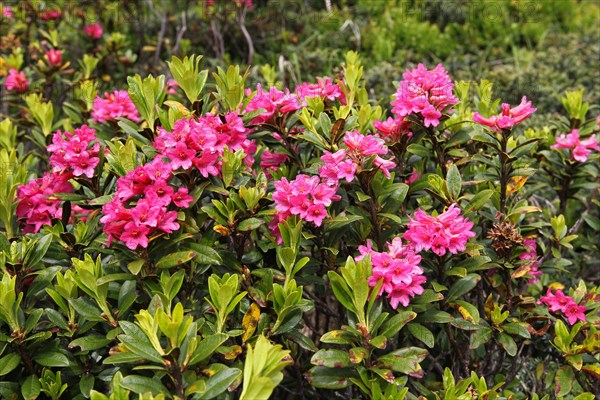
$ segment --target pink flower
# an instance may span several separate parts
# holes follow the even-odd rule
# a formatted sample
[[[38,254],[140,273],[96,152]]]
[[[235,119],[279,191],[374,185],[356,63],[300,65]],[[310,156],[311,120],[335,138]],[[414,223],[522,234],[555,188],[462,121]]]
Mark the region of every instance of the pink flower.
[[[156,227],[158,224],[158,219],[161,214],[161,207],[158,205],[154,205],[149,202],[147,198],[146,198],[139,201],[134,208],[131,209],[131,216],[134,222],[139,225],[146,225],[149,227]]]
[[[270,88],[268,92],[263,91],[262,86],[258,83],[256,92],[247,105],[244,110],[246,114],[259,109],[266,110],[251,120],[250,124],[262,124],[270,122],[274,122],[274,116],[291,113],[301,108],[297,94],[291,94],[289,90],[281,91],[274,86]],[[247,91],[247,96],[251,93]]]
[[[378,294],[379,296],[385,292],[390,300],[391,305],[395,310],[400,303],[407,308],[411,298],[418,294],[423,294],[423,288],[421,285],[427,280],[423,274],[423,269],[418,266],[422,257],[418,255],[408,246],[403,246],[401,238],[395,237],[392,242],[387,244],[388,248],[388,252],[384,253],[380,253],[371,249],[370,243],[365,246],[359,246],[360,256],[356,257],[356,261],[362,260],[366,255],[370,255],[372,266],[372,276],[368,278],[369,286],[375,287],[381,279],[382,284]]]
[[[86,35],[91,38],[96,40],[102,37],[103,33],[103,29],[99,23],[93,23],[95,24],[86,25],[83,30],[85,35]]]
[[[60,18],[62,14],[60,10],[44,10],[40,15],[40,19],[45,20],[43,21],[52,20],[56,20]]]
[[[410,122],[406,121],[402,118],[393,118],[389,117],[386,121],[377,121],[373,122],[374,127],[378,130],[381,137],[388,143],[393,143],[398,142],[405,137],[409,139],[414,135],[410,131]]]
[[[198,118],[184,118],[175,122],[171,133],[159,127],[159,133],[154,143],[154,147],[164,156],[172,160],[171,166],[174,170],[183,165],[185,170],[189,169],[188,165],[190,161],[198,170],[202,176],[207,177],[211,175],[216,176],[220,175],[221,159],[226,147],[232,152],[242,150],[246,155],[245,159],[246,165],[251,166],[254,161],[253,155],[256,150],[255,142],[248,139],[249,129],[245,128],[242,120],[236,113],[232,112],[222,116],[215,116],[209,113]]]
[[[349,183],[354,179],[355,175],[359,169],[370,169],[371,165],[379,168],[386,177],[390,177],[390,170],[397,165],[390,159],[384,159],[379,155],[386,155],[389,150],[382,139],[372,135],[364,135],[357,131],[346,132],[343,143],[347,146],[348,150],[343,149],[339,150],[335,153],[325,152],[321,159],[325,164],[319,168],[319,174],[327,179],[327,182],[332,185],[337,185],[340,179],[346,179]]]
[[[188,149],[184,143],[178,142],[174,148],[169,148],[164,154],[171,160],[171,164],[173,171],[181,167],[185,170],[189,170],[192,166],[192,162],[196,154],[196,150]]]
[[[487,126],[501,134],[504,129],[510,129],[531,116],[537,109],[531,107],[532,103],[523,96],[521,103],[517,106],[511,109],[509,104],[505,103],[502,104],[502,110],[501,114],[487,118],[485,118],[477,112],[473,115],[473,121],[482,125]]]
[[[427,70],[422,63],[418,67],[410,71],[408,70],[403,74],[403,78],[391,104],[393,107],[392,112],[401,119],[413,113],[417,114],[421,116],[426,127],[433,126],[438,126],[443,112],[450,106],[458,103],[458,99],[453,94],[454,84],[446,71],[440,63],[435,69]]]
[[[47,173],[41,178],[35,179],[24,185],[18,186],[16,199],[18,203],[16,210],[16,215],[18,219],[24,223],[23,233],[35,233],[39,232],[43,225],[50,225],[53,218],[61,219],[62,215],[62,204],[60,200],[53,199],[52,196],[58,193],[69,193],[73,191],[73,187],[69,182],[70,174],[63,174]]]
[[[275,220],[282,221],[290,215],[298,215],[302,219],[309,222],[313,222],[316,226],[320,226],[327,214],[325,207],[330,205],[334,201],[338,201],[341,197],[336,194],[337,186],[333,186],[321,182],[318,176],[309,177],[308,175],[300,174],[291,182],[284,178],[274,183],[275,187],[275,191],[272,196],[278,214]],[[271,228],[275,229],[276,225]]]
[[[185,208],[189,208],[189,207],[191,203],[194,199],[191,195],[188,194],[188,189],[185,187],[180,187],[171,197],[174,204],[179,207]]]
[[[317,97],[331,101],[339,100],[342,105],[346,104],[345,97],[338,84],[332,84],[332,78],[328,77],[324,78],[319,77],[316,84],[311,84],[304,82],[300,85],[296,87],[296,92],[303,105],[306,105],[306,98],[315,98]]]
[[[2,17],[4,17],[10,20],[14,19],[14,13],[11,7],[10,6],[0,5],[1,8],[2,6]]]
[[[551,289],[548,288],[546,295],[541,297],[537,304],[546,304],[551,312],[562,312],[567,317],[569,324],[573,325],[577,320],[586,321],[586,317],[584,313],[586,311],[586,307],[577,305],[572,297],[565,295],[562,290],[558,290],[553,294]]]
[[[56,67],[60,67],[62,64],[62,51],[60,50],[52,49],[48,51],[47,51],[45,55],[46,59],[48,62],[50,66]]]
[[[421,176],[418,171],[413,169],[413,171],[412,173],[406,181],[405,183],[408,185],[410,185],[420,178]]]
[[[536,240],[532,238],[527,238],[529,239],[525,239],[523,244],[527,249],[527,251],[521,254],[519,257],[520,260],[530,260],[528,274],[531,278],[529,279],[529,283],[532,284],[538,281],[543,272],[538,270],[540,263],[537,259],[537,251],[536,253],[537,245]]]
[[[94,171],[99,163],[99,156],[100,144],[96,141],[95,130],[83,124],[81,127],[74,130],[73,133],[57,131],[52,138],[52,144],[46,147],[47,151],[51,153],[50,162],[53,172],[57,172],[72,171],[74,176],[80,176],[84,175],[89,178],[94,177]]]
[[[147,248],[148,244],[148,236],[150,229],[143,225],[139,225],[132,220],[125,225],[124,230],[120,238],[126,245],[129,249],[134,250],[139,246],[143,248]]]
[[[115,120],[120,117],[126,118],[136,122],[140,121],[140,116],[135,106],[129,97],[128,92],[124,90],[119,90],[110,94],[106,92],[104,94],[104,98],[98,96],[94,100],[93,105],[93,109],[91,114],[95,122],[105,123],[110,120]]]
[[[585,315],[586,307],[577,305],[573,300],[563,309],[563,313],[564,313],[568,320],[569,324],[573,325],[579,320],[586,323],[586,317]]]
[[[549,148],[554,149],[571,149],[573,159],[580,162],[586,162],[593,149],[593,150],[600,151],[600,147],[596,138],[592,135],[587,139],[582,141],[581,142],[578,129],[574,129],[568,135],[562,134],[556,139],[556,143]]]
[[[22,93],[26,91],[29,87],[29,83],[24,73],[11,68],[5,82],[5,86],[8,91],[16,91]]]
[[[109,247],[114,239],[124,242],[128,248],[135,250],[138,246],[147,247],[150,236],[156,233],[171,233],[179,228],[177,221],[177,211],[168,209],[173,205],[187,209],[193,200],[186,187],[181,187],[176,191],[169,183],[173,176],[170,164],[163,161],[159,154],[151,163],[139,166],[117,180],[117,188],[114,198],[103,206],[101,221],[104,225],[104,231],[107,235]]]
[[[169,94],[173,95],[177,93],[176,89],[180,86],[179,85],[174,79],[168,79],[165,85],[165,91]]]
[[[270,171],[275,171],[282,164],[288,161],[289,158],[287,154],[272,152],[268,149],[265,149],[261,154],[260,168],[264,170],[266,175],[269,177],[272,177]]]
[[[413,245],[416,252],[423,250],[431,250],[436,254],[440,256],[445,255],[447,251],[453,254],[466,250],[466,244],[470,238],[476,236],[475,232],[471,231],[474,224],[464,217],[460,216],[460,209],[453,203],[447,211],[435,217],[428,215],[420,209],[414,214],[414,219],[409,216],[408,230],[404,233],[403,238],[407,240]]]

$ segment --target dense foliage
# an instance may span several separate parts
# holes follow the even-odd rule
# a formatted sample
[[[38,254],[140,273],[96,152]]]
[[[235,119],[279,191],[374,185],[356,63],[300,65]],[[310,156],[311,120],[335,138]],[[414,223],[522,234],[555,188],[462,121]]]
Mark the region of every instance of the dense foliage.
[[[115,1],[39,3],[28,1],[2,4],[0,156],[0,397],[10,399],[278,399],[441,399],[552,398],[593,399],[600,396],[600,207],[598,62],[598,5],[591,2],[458,2],[452,11],[440,2],[206,0],[202,2]],[[589,42],[575,58],[564,60],[576,50],[571,44]],[[512,59],[490,68],[491,56]],[[536,89],[522,83],[530,78],[540,83]],[[232,63],[263,64],[245,69]],[[570,63],[562,73],[551,66]],[[209,57],[190,55],[200,49]]]

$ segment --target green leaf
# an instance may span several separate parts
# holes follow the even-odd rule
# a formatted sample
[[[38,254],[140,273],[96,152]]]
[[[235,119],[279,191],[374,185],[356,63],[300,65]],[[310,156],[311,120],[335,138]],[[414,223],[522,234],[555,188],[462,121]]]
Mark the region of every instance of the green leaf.
[[[474,288],[481,279],[479,275],[472,274],[460,279],[452,285],[446,297],[446,302],[451,302],[457,299],[467,293]]]
[[[140,272],[142,268],[145,263],[145,260],[141,259],[139,259],[128,263],[127,267],[130,272],[134,275],[136,275]]]
[[[42,259],[46,254],[52,242],[53,234],[49,234],[42,237],[37,243],[33,253],[27,261],[25,265],[29,268],[34,268]]]
[[[123,378],[121,382],[122,387],[131,391],[138,394],[142,394],[150,392],[155,396],[161,393],[167,395],[169,394],[169,390],[161,383],[159,379],[155,379],[143,376],[135,375],[130,375]]]
[[[465,213],[476,211],[484,205],[493,195],[496,191],[489,189],[485,189],[475,194],[464,210]]]
[[[73,307],[78,314],[85,319],[91,321],[106,321],[101,317],[102,311],[88,300],[85,298],[81,297],[76,299],[69,299],[69,302]]]
[[[154,348],[146,334],[136,325],[127,321],[121,321],[120,326],[126,334],[122,335],[119,335],[119,338],[127,350],[147,360],[152,361],[161,365],[164,363],[160,353]]]
[[[227,368],[216,373],[212,376],[206,381],[206,388],[205,392],[201,395],[200,399],[211,399],[219,395],[227,390],[235,381],[241,375],[242,371],[236,368]]]
[[[347,309],[353,312],[357,312],[353,303],[353,297],[352,293],[348,287],[346,283],[340,275],[333,271],[329,271],[328,275],[331,285],[333,291],[335,296],[342,305]]]
[[[109,344],[113,340],[106,339],[106,337],[98,335],[92,335],[86,336],[76,339],[69,343],[68,347],[71,348],[80,347],[82,351],[87,351],[96,350],[104,347]]]
[[[498,342],[505,350],[509,355],[514,357],[516,355],[517,351],[517,346],[515,342],[511,336],[505,333],[500,333],[499,337],[498,338]]]
[[[416,377],[420,377],[423,375],[423,371],[419,363],[425,359],[428,353],[427,350],[415,347],[409,347],[400,349],[394,351],[377,359],[377,364],[379,368],[383,368],[410,375]]]
[[[42,366],[49,367],[66,367],[70,366],[69,360],[66,355],[57,351],[41,351],[43,352],[36,353],[32,355],[33,360],[38,364]]]
[[[218,333],[206,337],[201,341],[199,343],[196,349],[190,358],[188,366],[192,366],[209,358],[216,350],[220,346],[227,340],[229,336],[225,334]]]
[[[79,383],[79,387],[81,392],[84,396],[84,397],[89,398],[91,390],[92,390],[95,382],[95,378],[93,374],[88,373],[81,377],[81,379]]]
[[[357,376],[353,372],[353,370],[348,368],[331,368],[320,366],[315,366],[308,371],[305,376],[309,384],[313,387],[332,390],[345,388],[351,384],[350,378]]]
[[[387,320],[381,327],[379,331],[379,335],[389,338],[396,336],[399,331],[409,322],[413,320],[418,315],[411,311],[401,311],[396,314]]]
[[[249,231],[254,230],[263,225],[265,221],[261,219],[257,218],[250,218],[243,220],[238,226],[238,230],[241,231]]]
[[[156,268],[170,268],[178,266],[182,266],[197,256],[197,253],[193,251],[181,251],[174,253],[170,254],[163,257],[156,263]]]
[[[502,325],[502,329],[506,332],[513,335],[518,335],[522,337],[527,339],[531,338],[531,334],[527,328],[529,325],[524,322],[513,322]]]
[[[220,265],[223,261],[221,257],[217,251],[211,247],[206,245],[196,243],[192,243],[188,245],[190,249],[196,252],[196,256],[193,260],[201,264],[216,265]]]
[[[0,376],[3,376],[9,373],[19,366],[21,361],[21,357],[16,353],[10,353],[0,359]]]
[[[573,371],[570,367],[560,367],[556,373],[555,378],[555,392],[556,398],[563,398],[566,396],[572,391],[575,380],[574,376]]]
[[[408,329],[413,336],[425,344],[428,348],[433,348],[435,343],[433,333],[429,329],[422,325],[414,322],[407,325]]]
[[[470,336],[470,341],[469,348],[474,350],[478,348],[482,345],[486,343],[492,338],[493,334],[493,330],[486,326],[480,329],[473,331]]]
[[[456,201],[460,195],[462,183],[462,179],[459,171],[455,164],[452,164],[447,173],[446,178],[446,182],[449,194],[452,200]]]
[[[350,332],[342,330],[334,330],[324,334],[320,339],[320,342],[324,343],[339,344],[351,344],[356,341],[360,341],[360,338]]]
[[[346,351],[333,349],[322,349],[315,353],[311,359],[311,363],[314,365],[327,367],[334,368],[342,368],[349,367],[351,364],[349,353]]]
[[[34,375],[29,375],[21,385],[21,394],[25,400],[31,400],[36,399],[39,395],[41,391],[41,387],[40,382],[38,376]]]
[[[444,311],[434,310],[429,310],[424,313],[419,315],[418,322],[441,323],[449,323],[453,321],[454,317],[450,314]]]

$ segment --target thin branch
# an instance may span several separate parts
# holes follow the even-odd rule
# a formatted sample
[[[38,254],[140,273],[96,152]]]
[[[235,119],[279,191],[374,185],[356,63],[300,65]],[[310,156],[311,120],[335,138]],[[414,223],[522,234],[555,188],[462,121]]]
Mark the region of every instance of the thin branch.
[[[241,11],[238,15],[238,23],[241,30],[245,38],[248,45],[248,54],[247,63],[248,65],[252,64],[253,57],[255,52],[252,38],[247,29],[245,25],[245,19],[247,8],[244,6]]]
[[[162,0],[162,8],[163,10],[161,24],[161,28],[159,33],[157,45],[153,61],[154,65],[158,64],[160,60],[160,54],[162,47],[167,28],[168,19],[168,15],[167,8],[165,0]]]
[[[184,35],[187,30],[187,6],[185,10],[185,11],[182,12],[182,18],[181,16],[182,23],[181,27],[178,32],[177,34],[176,41],[175,45],[173,49],[173,54],[177,54],[177,51],[178,53],[181,42],[181,41]]]

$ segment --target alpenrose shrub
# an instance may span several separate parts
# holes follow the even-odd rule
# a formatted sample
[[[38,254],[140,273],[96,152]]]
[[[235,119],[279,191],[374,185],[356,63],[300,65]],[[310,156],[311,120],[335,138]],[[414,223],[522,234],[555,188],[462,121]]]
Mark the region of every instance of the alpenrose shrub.
[[[90,81],[95,65],[83,62],[75,84],[88,97],[59,109],[38,94],[28,92],[27,75],[12,69],[5,80],[9,114],[0,124],[1,170],[0,301],[0,396],[4,398],[99,399],[201,399],[334,398],[395,399],[593,398],[599,395],[600,359],[600,289],[596,286],[599,260],[598,143],[599,119],[589,117],[582,91],[567,92],[563,100],[567,115],[527,129],[536,99],[525,99],[516,108],[493,99],[490,83],[454,82],[443,67],[407,69],[391,102],[391,117],[384,114],[385,99],[369,99],[358,54],[348,52],[340,78],[325,77],[290,88],[280,86],[248,88],[238,66],[211,73],[198,67],[202,57],[173,58],[168,64],[173,78],[129,76],[127,91],[119,86],[99,97]],[[98,27],[85,30],[91,38],[103,35]],[[52,54],[47,61],[60,66],[60,55]]]

